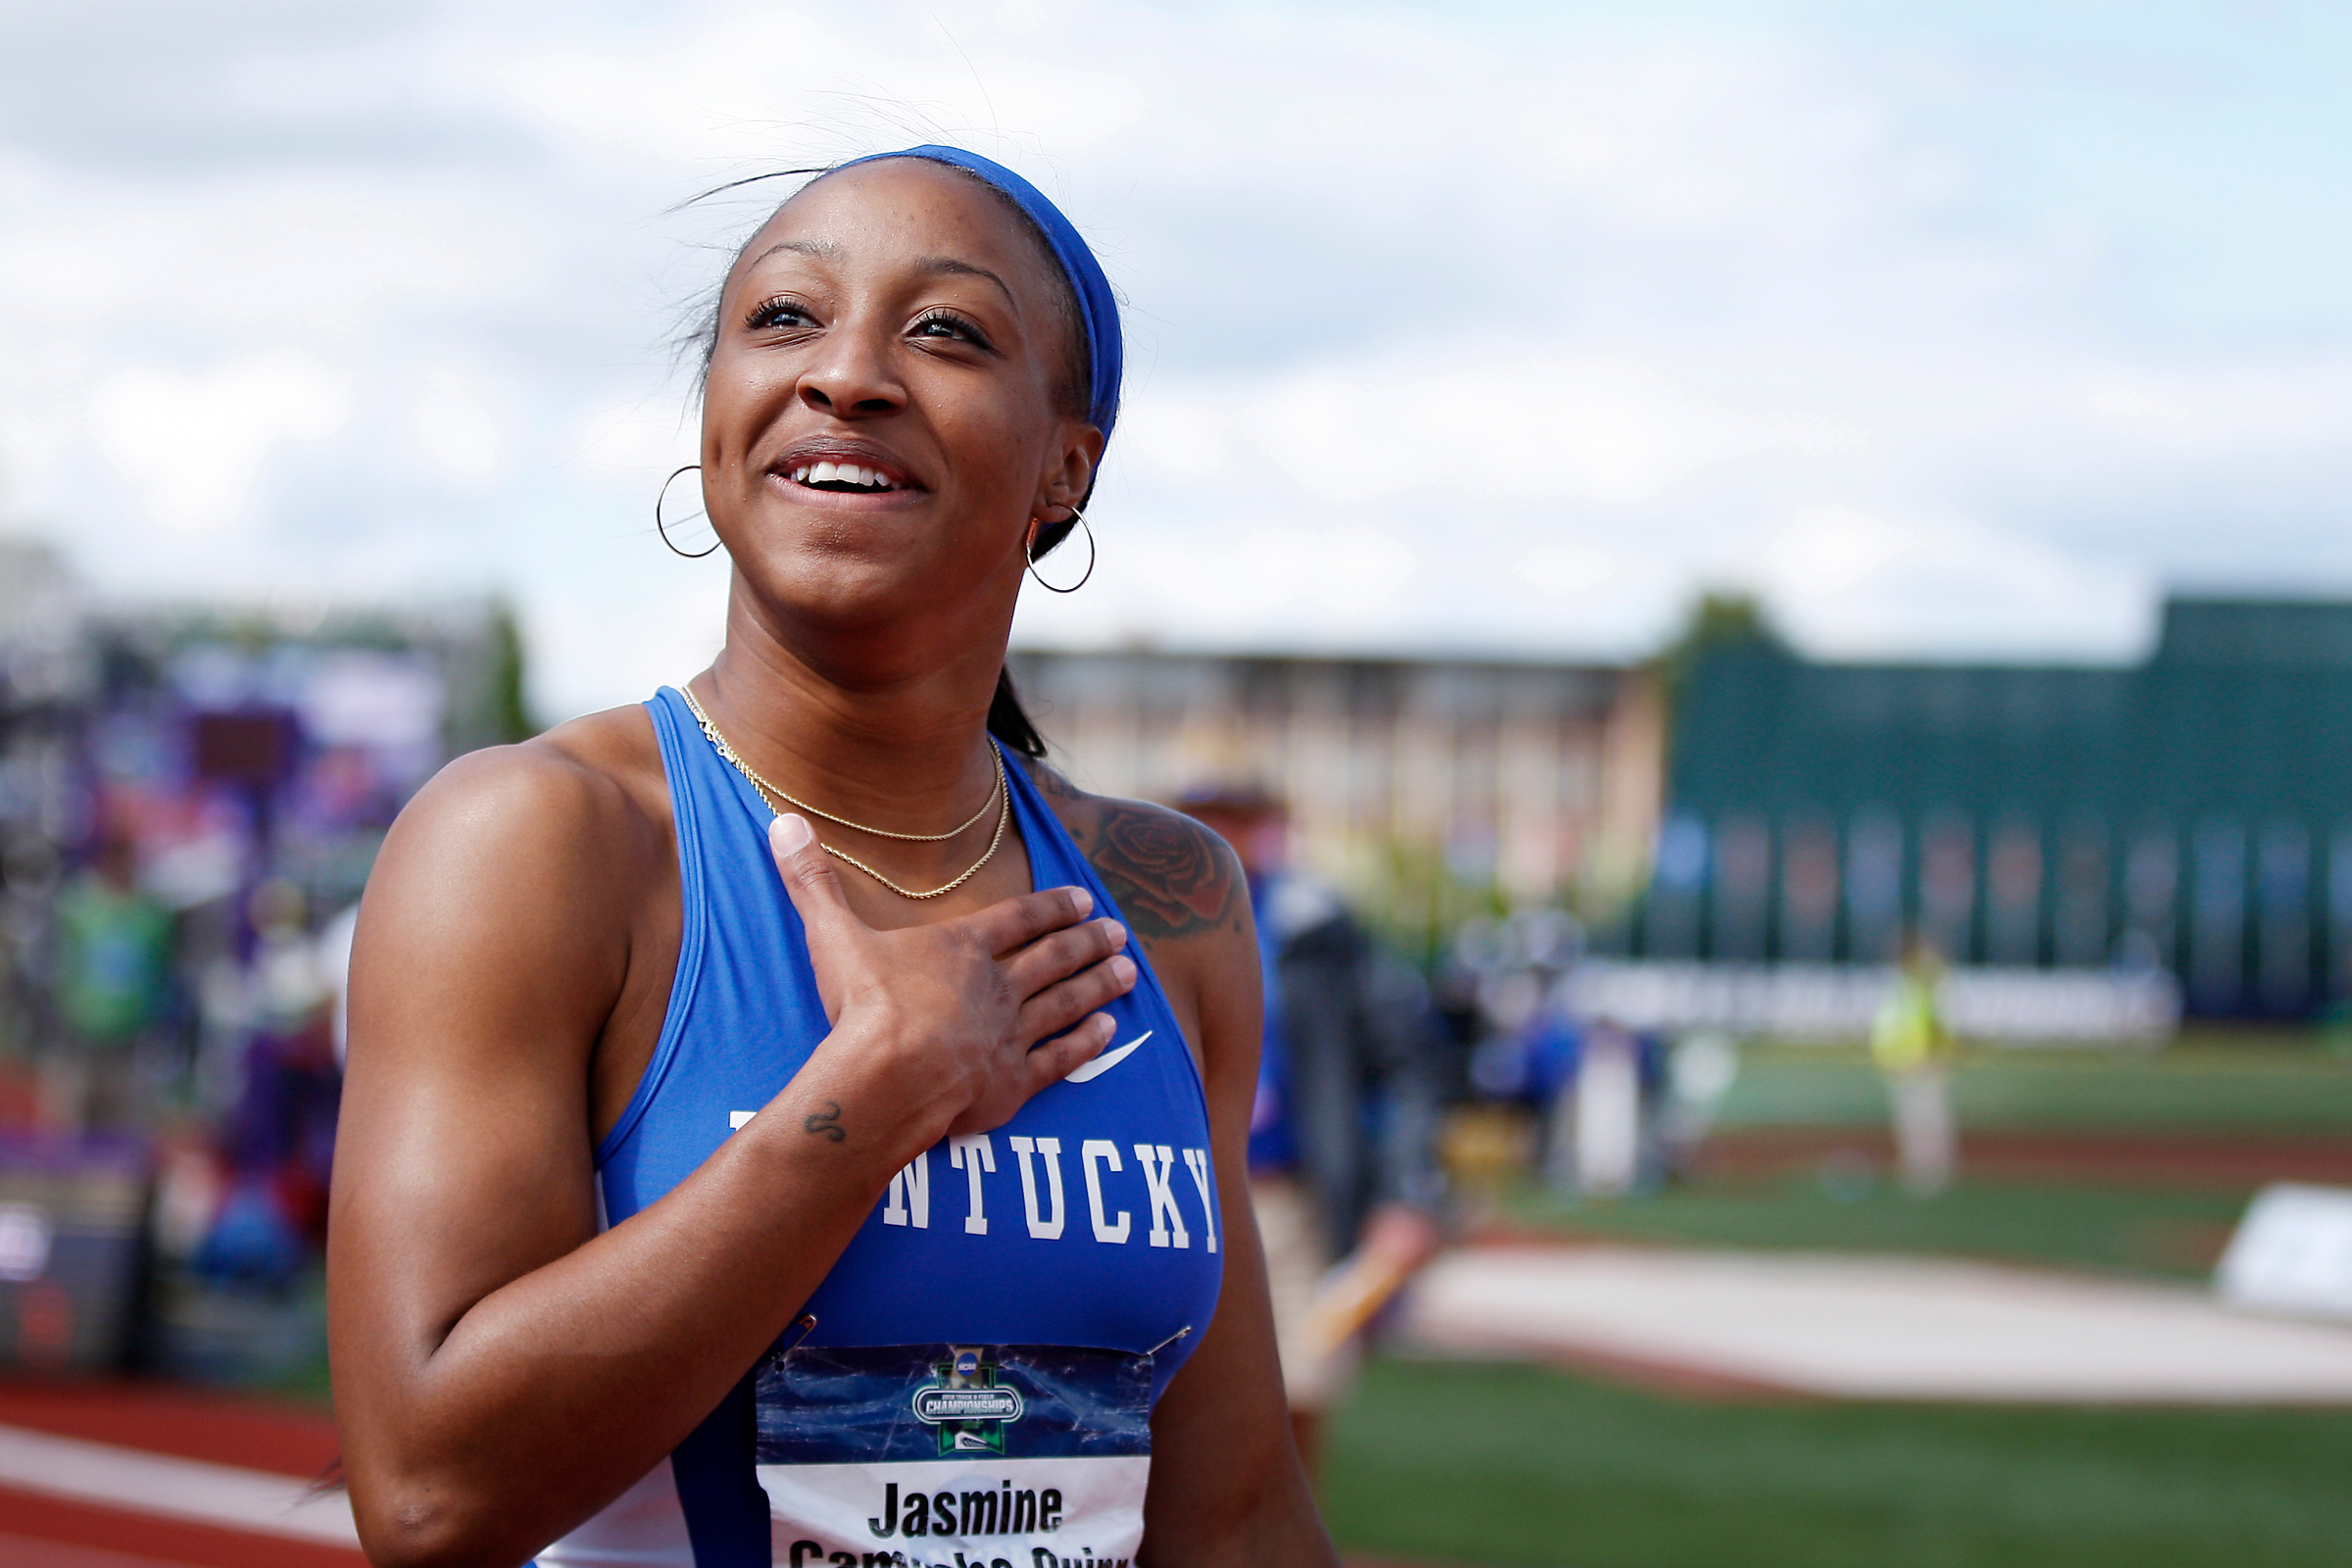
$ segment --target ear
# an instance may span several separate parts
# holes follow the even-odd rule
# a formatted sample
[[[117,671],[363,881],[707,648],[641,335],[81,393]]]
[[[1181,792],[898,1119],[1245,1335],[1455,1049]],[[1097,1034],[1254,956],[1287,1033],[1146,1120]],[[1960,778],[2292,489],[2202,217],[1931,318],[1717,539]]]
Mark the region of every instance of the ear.
[[[1074,514],[1082,507],[1090,489],[1106,440],[1094,425],[1074,420],[1064,422],[1061,441],[1052,456],[1051,464],[1041,478],[1032,510],[1033,518],[1040,510],[1052,508]],[[1045,519],[1057,522],[1064,519],[1056,516]]]

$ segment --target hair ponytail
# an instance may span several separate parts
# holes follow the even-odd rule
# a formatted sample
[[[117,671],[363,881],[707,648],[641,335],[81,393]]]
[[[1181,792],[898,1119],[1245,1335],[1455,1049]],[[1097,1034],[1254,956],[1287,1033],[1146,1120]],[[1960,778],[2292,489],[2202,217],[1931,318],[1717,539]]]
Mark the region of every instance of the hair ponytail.
[[[1022,706],[1007,668],[1002,667],[985,725],[989,732],[1013,753],[1035,760],[1042,760],[1047,754],[1047,744]]]

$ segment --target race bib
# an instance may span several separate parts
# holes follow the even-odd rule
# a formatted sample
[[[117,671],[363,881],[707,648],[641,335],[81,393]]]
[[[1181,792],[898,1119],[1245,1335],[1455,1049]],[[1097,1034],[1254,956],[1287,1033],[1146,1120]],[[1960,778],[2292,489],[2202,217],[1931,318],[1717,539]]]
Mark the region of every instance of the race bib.
[[[800,1348],[768,1358],[758,1376],[757,1474],[770,1504],[774,1563],[795,1568],[887,1565],[891,1568],[1127,1568],[1140,1546],[1149,1471],[1152,1355],[1066,1347]]]

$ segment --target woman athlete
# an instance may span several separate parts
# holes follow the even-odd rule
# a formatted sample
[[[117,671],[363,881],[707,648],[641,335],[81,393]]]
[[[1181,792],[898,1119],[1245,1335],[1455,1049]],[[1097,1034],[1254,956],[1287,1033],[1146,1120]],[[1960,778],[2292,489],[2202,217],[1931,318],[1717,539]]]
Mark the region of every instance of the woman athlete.
[[[1080,792],[1052,772],[1001,671],[1028,558],[1070,531],[1116,417],[1117,313],[1098,264],[1060,213],[1011,172],[954,149],[919,148],[843,166],[801,188],[742,249],[724,282],[704,379],[701,479],[710,516],[734,564],[724,652],[683,689],[453,762],[406,809],[385,843],[360,914],[329,1258],[332,1348],[346,1472],[362,1539],[374,1563],[729,1568],[745,1565],[1335,1564],[1291,1447],[1243,1161],[1261,1012],[1250,906],[1231,852],[1183,816]]]

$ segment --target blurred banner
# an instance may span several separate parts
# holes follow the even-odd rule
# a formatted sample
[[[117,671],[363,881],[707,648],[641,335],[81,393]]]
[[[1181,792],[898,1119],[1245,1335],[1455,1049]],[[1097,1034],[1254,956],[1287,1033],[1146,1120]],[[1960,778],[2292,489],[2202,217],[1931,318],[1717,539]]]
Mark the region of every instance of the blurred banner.
[[[1558,1002],[1569,1015],[1648,1030],[1713,1029],[1773,1039],[1852,1041],[1868,1035],[1897,977],[1893,966],[1649,962],[1592,958],[1584,962],[1561,982]],[[2171,1038],[2180,1021],[2180,1000],[2178,984],[2162,972],[1962,967],[1942,979],[1939,1005],[1945,1027],[1962,1039],[2006,1045],[2158,1045]]]

